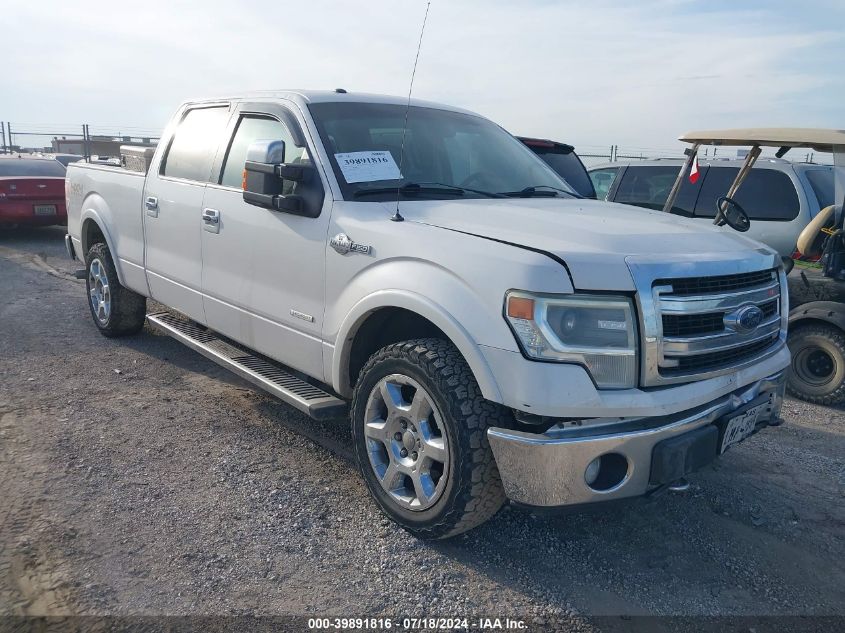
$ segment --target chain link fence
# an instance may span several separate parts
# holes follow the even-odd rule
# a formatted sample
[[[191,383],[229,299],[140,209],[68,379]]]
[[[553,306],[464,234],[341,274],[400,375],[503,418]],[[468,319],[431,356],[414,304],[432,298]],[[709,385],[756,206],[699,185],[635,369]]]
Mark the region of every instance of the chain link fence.
[[[114,125],[98,125],[93,128],[88,124],[13,124],[8,121],[0,121],[0,154],[24,153],[71,154],[89,159],[93,156],[108,157],[118,157],[120,145],[155,146],[159,140],[158,133],[150,129],[131,126],[125,127]]]
[[[91,126],[87,124],[14,124],[0,121],[0,153],[43,153],[80,155],[88,159],[92,156],[117,157],[120,145],[154,146],[159,141],[158,130],[134,126],[104,125]],[[576,151],[587,167],[625,160],[684,159],[683,149],[625,146],[613,144],[609,146],[582,145],[576,147]],[[703,147],[700,151],[700,158],[738,158],[735,148]],[[797,151],[788,158],[797,162],[830,162],[810,151],[804,152]]]

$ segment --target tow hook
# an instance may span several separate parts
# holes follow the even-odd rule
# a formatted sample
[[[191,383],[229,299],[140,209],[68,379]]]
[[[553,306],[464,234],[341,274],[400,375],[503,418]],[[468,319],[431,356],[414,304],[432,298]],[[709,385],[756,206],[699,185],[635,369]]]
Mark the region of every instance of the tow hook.
[[[668,487],[669,491],[676,493],[684,492],[688,490],[690,486],[689,481],[685,478],[680,478],[669,484]]]

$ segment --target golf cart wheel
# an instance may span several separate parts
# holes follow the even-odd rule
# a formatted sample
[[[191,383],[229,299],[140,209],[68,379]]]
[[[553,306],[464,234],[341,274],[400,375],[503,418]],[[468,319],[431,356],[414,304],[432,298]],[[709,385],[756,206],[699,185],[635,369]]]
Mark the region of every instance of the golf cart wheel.
[[[787,391],[795,397],[816,404],[833,405],[845,402],[845,335],[841,329],[827,323],[818,323],[799,327],[789,333],[788,344],[792,357],[792,362],[787,384]]]

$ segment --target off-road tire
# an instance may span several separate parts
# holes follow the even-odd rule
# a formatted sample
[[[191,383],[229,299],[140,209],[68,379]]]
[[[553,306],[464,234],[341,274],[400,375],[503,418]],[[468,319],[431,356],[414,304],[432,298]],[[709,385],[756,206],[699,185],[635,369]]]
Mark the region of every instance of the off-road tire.
[[[448,341],[436,338],[424,338],[396,343],[383,348],[371,356],[361,371],[355,387],[351,411],[352,436],[358,464],[370,492],[384,513],[408,531],[421,539],[440,539],[453,536],[478,526],[494,516],[505,502],[505,496],[500,477],[487,436],[487,428],[493,426],[511,427],[513,418],[509,409],[485,399],[468,365],[458,350]],[[398,373],[411,377],[424,387],[440,411],[450,446],[450,465],[445,489],[435,504],[426,510],[415,511],[401,507],[383,489],[371,466],[364,431],[366,405],[371,391],[384,376]]]
[[[86,299],[94,322],[102,335],[110,338],[130,335],[138,332],[143,328],[146,312],[146,298],[124,287],[120,283],[108,246],[101,242],[93,245],[86,255]],[[92,263],[96,260],[100,261],[108,281],[111,297],[111,309],[107,320],[103,323],[95,312],[90,299],[90,273]]]
[[[789,332],[788,344],[792,357],[792,363],[787,382],[787,390],[790,395],[808,402],[824,405],[835,405],[845,402],[845,333],[840,329],[827,323],[814,323],[800,326]],[[815,384],[802,379],[802,374],[806,375],[807,370],[797,365],[804,363],[807,351],[814,348],[821,350],[832,359],[834,366],[830,380],[823,384]]]

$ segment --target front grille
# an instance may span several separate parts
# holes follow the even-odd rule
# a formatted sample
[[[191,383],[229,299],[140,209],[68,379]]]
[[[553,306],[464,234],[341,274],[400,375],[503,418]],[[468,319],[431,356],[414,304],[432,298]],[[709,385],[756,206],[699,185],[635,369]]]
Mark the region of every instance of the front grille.
[[[664,336],[673,337],[690,336],[716,332],[724,329],[723,319],[724,315],[722,312],[714,313],[683,315],[668,315],[664,314],[662,318],[663,324],[663,332]]]
[[[723,293],[760,286],[770,282],[777,277],[774,269],[755,272],[706,277],[696,277],[672,279],[661,279],[654,282],[654,286],[663,285],[672,285],[671,295],[676,296]]]
[[[777,265],[777,257],[759,251],[736,255],[719,255],[698,259],[682,256],[661,261],[651,256],[632,256],[626,259],[634,280],[641,317],[640,324],[642,357],[640,382],[644,388],[700,380],[729,373],[774,353],[786,343],[782,312],[785,308],[781,294],[782,277]],[[754,315],[750,307],[758,307],[763,314]]]
[[[776,334],[763,340],[727,350],[693,356],[682,357],[678,359],[678,366],[666,373],[684,373],[709,371],[732,366],[752,358],[767,349],[779,338]]]
[[[779,300],[774,300],[764,304],[761,304],[759,307],[763,310],[764,320],[768,319],[778,313]]]
[[[701,314],[663,314],[662,318],[663,330],[663,335],[667,337],[686,337],[698,335],[717,333],[725,330],[724,321],[724,311]],[[763,321],[768,320],[778,312],[778,300],[772,300],[758,306],[763,310]]]

